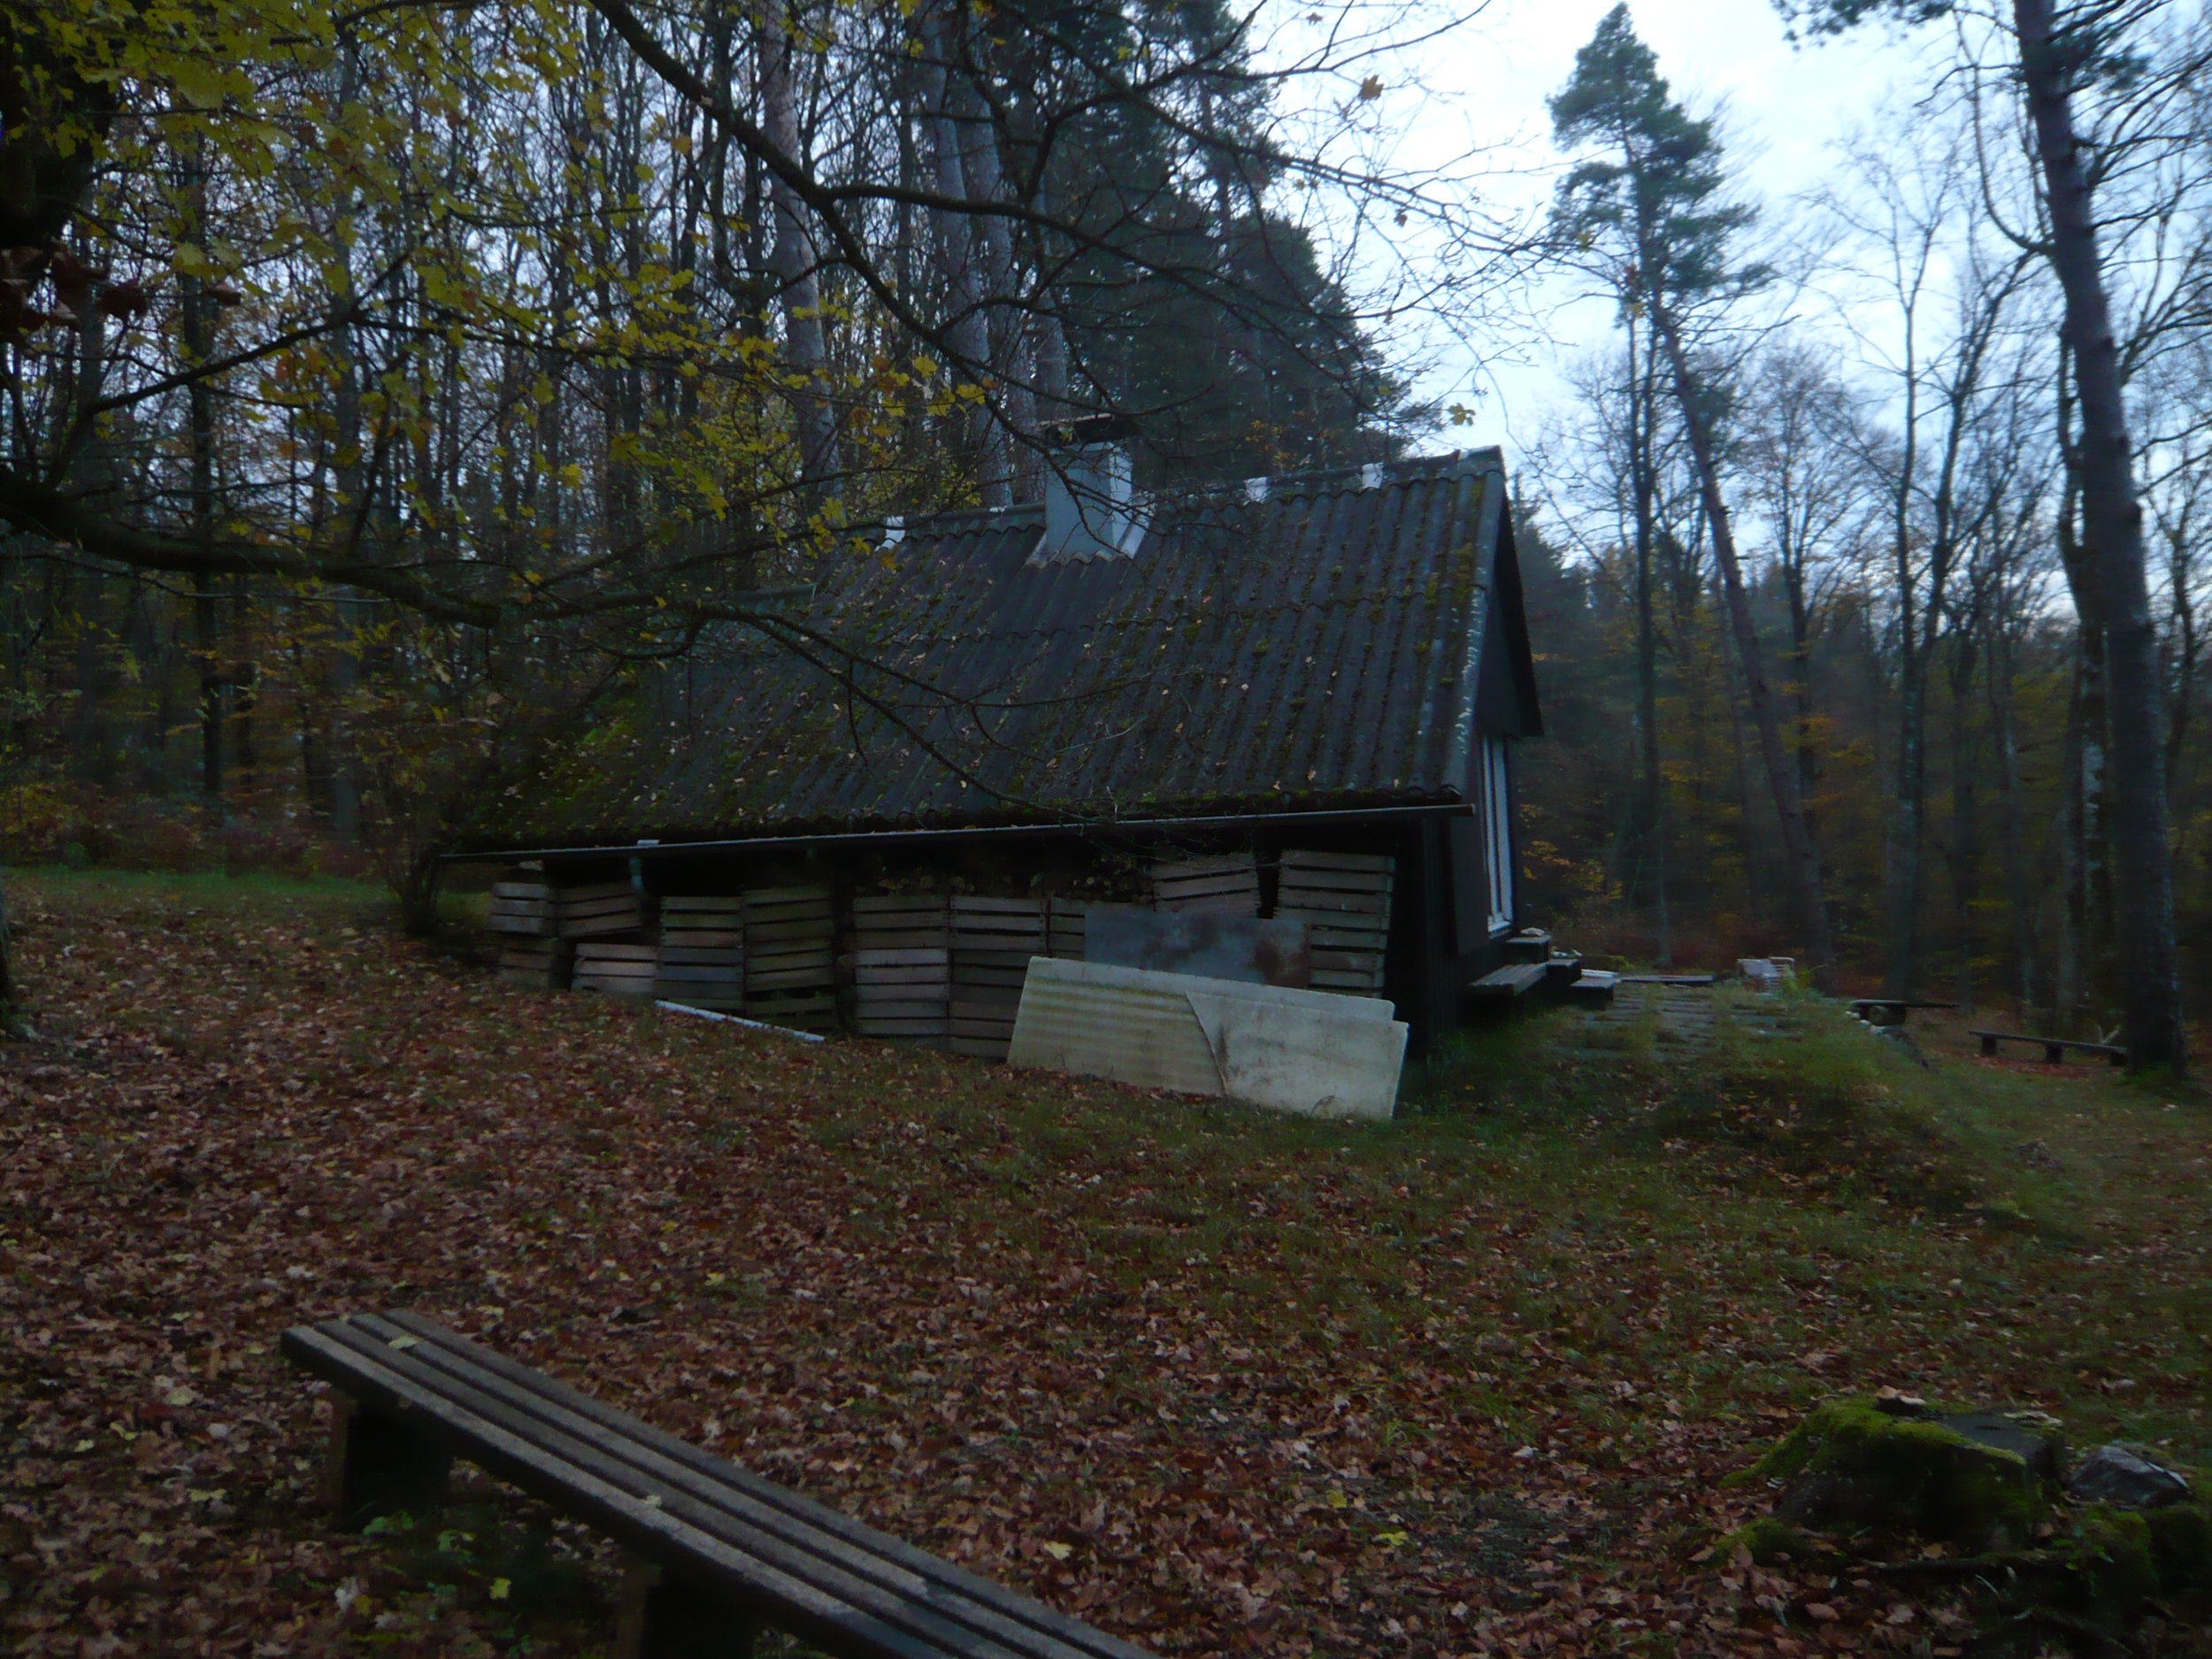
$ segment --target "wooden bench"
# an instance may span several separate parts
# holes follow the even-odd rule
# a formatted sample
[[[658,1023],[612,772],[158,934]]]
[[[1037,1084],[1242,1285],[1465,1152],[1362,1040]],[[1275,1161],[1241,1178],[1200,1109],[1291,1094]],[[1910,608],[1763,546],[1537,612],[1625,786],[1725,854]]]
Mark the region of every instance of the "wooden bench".
[[[1955,1002],[1922,999],[1860,997],[1849,999],[1847,1005],[1853,1013],[1866,1020],[1869,1024],[1902,1025],[1906,1024],[1910,1010],[1917,1009],[1955,1009],[1960,1005]],[[1876,1018],[1875,1010],[1879,1010],[1883,1018]]]
[[[2050,1038],[1982,1030],[1971,1030],[1969,1034],[1979,1040],[1980,1054],[1993,1057],[1998,1055],[1998,1043],[2008,1041],[2039,1045],[2044,1048],[2046,1063],[2053,1064],[2063,1064],[2065,1051],[2070,1048],[2104,1056],[2113,1066],[2124,1066],[2129,1052],[2124,1047],[2091,1041]]]
[[[339,1525],[357,1530],[379,1514],[433,1512],[444,1500],[451,1460],[458,1455],[617,1540],[634,1559],[618,1650],[632,1659],[745,1659],[757,1625],[784,1630],[841,1659],[1150,1659],[1142,1650],[919,1550],[615,1410],[417,1315],[359,1315],[287,1331],[281,1343],[287,1358],[331,1384],[342,1397],[332,1462]]]

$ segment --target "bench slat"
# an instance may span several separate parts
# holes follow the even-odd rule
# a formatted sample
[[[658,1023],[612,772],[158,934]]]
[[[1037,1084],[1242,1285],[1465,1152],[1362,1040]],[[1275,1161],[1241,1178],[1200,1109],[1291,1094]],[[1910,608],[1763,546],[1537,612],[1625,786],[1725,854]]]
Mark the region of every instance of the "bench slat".
[[[392,1411],[493,1473],[593,1525],[641,1555],[719,1584],[739,1599],[762,1609],[770,1622],[838,1652],[879,1659],[944,1659],[945,1645],[911,1634],[701,1528],[654,1494],[632,1491],[630,1484],[645,1485],[632,1471],[630,1483],[618,1483],[582,1464],[549,1450],[408,1374],[408,1355],[396,1352],[387,1365],[353,1346],[355,1340],[383,1345],[356,1332],[323,1328],[287,1333],[287,1356],[358,1396],[373,1408]]]
[[[970,1646],[964,1652],[1022,1654],[1058,1652],[1064,1640],[1037,1640],[1041,1632],[1007,1614],[1018,1612],[1011,1591],[902,1545],[912,1563],[892,1559],[883,1548],[895,1541],[869,1527],[603,1407],[588,1416],[550,1393],[559,1384],[507,1361],[496,1373],[461,1350],[462,1340],[419,1317],[406,1326],[366,1316],[353,1324],[388,1342],[380,1327],[420,1337],[422,1325],[441,1333],[405,1352],[467,1388],[524,1413],[618,1466],[626,1464],[647,1482],[682,1491],[733,1525],[707,1523],[708,1529],[746,1548],[749,1535],[764,1532],[802,1555],[777,1563],[799,1573],[815,1571],[809,1559],[853,1580],[846,1589],[861,1601],[877,1588],[891,1596],[877,1610],[895,1622],[902,1608],[918,1603],[1005,1646]],[[620,1434],[627,1444],[607,1445],[601,1437],[609,1431]],[[1055,1620],[1049,1609],[1033,1602],[1029,1610]],[[681,1457],[652,1443],[664,1439]],[[578,1403],[592,1403],[564,1388]]]
[[[428,1417],[436,1437],[538,1496],[570,1508],[646,1555],[709,1576],[775,1623],[843,1654],[902,1659],[956,1653],[979,1659],[1067,1659],[1069,1648],[1094,1659],[1150,1659],[1141,1650],[714,1456],[415,1314],[401,1312],[386,1318],[366,1316],[286,1333],[287,1356],[350,1393],[389,1395],[367,1402]],[[642,1523],[650,1542],[627,1536]]]
[[[929,1643],[933,1650],[958,1652],[979,1659],[1021,1659],[1024,1649],[997,1642],[978,1627],[977,1610],[964,1596],[949,1606],[946,1593],[910,1576],[906,1583],[878,1583],[854,1562],[823,1548],[803,1525],[735,1494],[726,1486],[692,1476],[646,1448],[605,1443],[588,1432],[577,1432],[575,1415],[549,1402],[508,1398],[482,1386],[482,1375],[470,1376],[467,1361],[425,1342],[405,1352],[406,1359],[441,1373],[436,1385],[441,1394],[465,1404],[489,1421],[510,1417],[505,1425],[549,1453],[622,1486],[634,1483],[649,1489],[641,1496],[660,1495],[664,1510],[749,1556]],[[354,1325],[370,1333],[367,1342],[389,1342],[366,1317]]]
[[[714,1481],[734,1487],[811,1525],[964,1594],[986,1601],[1059,1640],[1108,1659],[1155,1659],[1146,1650],[1082,1623],[1036,1600],[878,1530],[835,1509],[793,1491],[595,1399],[412,1311],[396,1311],[387,1317],[406,1332],[467,1356],[487,1371],[562,1405],[603,1428],[629,1437]]]

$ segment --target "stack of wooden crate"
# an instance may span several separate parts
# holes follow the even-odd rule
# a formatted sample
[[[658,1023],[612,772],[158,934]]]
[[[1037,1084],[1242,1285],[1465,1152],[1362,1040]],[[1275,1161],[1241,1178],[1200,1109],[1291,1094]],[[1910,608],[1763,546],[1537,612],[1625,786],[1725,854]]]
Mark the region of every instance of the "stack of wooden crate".
[[[557,889],[558,933],[562,939],[599,938],[641,932],[644,926],[643,900],[635,887],[627,879],[617,882],[564,887]]]
[[[658,948],[653,943],[589,940],[575,944],[571,988],[637,999],[649,999],[656,994]]]
[[[509,939],[503,943],[498,956],[498,976],[503,982],[536,990],[556,990],[565,988],[568,962],[566,949],[560,941],[550,939]]]
[[[499,976],[503,981],[542,990],[560,988],[565,960],[557,935],[557,903],[555,890],[542,879],[518,872],[513,877],[492,884],[488,928],[500,939]]]
[[[854,897],[845,965],[850,987],[852,1030],[857,1035],[940,1047],[951,1034],[950,909],[945,894]]]
[[[826,887],[794,887],[746,891],[743,918],[745,1003],[748,1016],[818,1032],[833,1029],[836,1019],[835,937],[832,895]]]
[[[1257,917],[1260,913],[1260,883],[1257,864],[1250,855],[1232,855],[1180,862],[1156,864],[1150,871],[1156,908],[1164,910]]]
[[[955,1053],[1002,1061],[1010,1043],[1030,958],[1047,953],[1046,907],[1041,900],[953,896],[950,922],[951,1008],[949,1048]]]
[[[549,888],[553,926],[565,965],[557,955],[550,970],[557,977],[562,965],[568,966],[567,981],[571,989],[637,997],[651,995],[655,949],[645,938],[643,900],[627,879],[606,883]]]
[[[744,902],[737,896],[664,896],[660,902],[660,945],[653,994],[657,999],[715,1010],[737,1012],[744,1006]]]
[[[535,938],[551,938],[557,932],[556,891],[541,878],[530,878],[519,872],[492,884],[488,926],[494,933]]]
[[[1390,916],[1394,860],[1387,856],[1286,850],[1281,856],[1275,918],[1305,921],[1310,926],[1311,989],[1374,997],[1381,994]]]
[[[1056,958],[1080,961],[1084,959],[1087,931],[1087,909],[1085,904],[1071,899],[1054,897],[1047,902],[1047,947],[1044,954]]]

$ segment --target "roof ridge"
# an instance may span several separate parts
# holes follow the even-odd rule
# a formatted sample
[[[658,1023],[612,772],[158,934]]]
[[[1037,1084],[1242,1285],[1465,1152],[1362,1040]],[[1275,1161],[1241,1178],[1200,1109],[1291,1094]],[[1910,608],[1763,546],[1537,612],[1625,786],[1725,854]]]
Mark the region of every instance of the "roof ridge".
[[[1408,456],[1387,461],[1348,464],[1300,472],[1269,473],[1148,493],[1157,506],[1168,508],[1241,496],[1256,503],[1274,497],[1327,494],[1333,487],[1349,485],[1362,490],[1422,479],[1502,471],[1502,449],[1493,445],[1436,454]],[[1044,514],[1044,503],[1035,501],[1001,507],[952,508],[917,515],[891,515],[878,522],[858,521],[852,526],[858,531],[899,532],[897,539],[927,531],[941,534],[970,528],[1018,527]]]
[[[1448,451],[1440,455],[1409,455],[1386,461],[1350,464],[1300,472],[1261,474],[1251,478],[1199,487],[1187,493],[1192,496],[1241,493],[1254,500],[1263,500],[1278,494],[1319,493],[1333,485],[1355,483],[1361,490],[1420,478],[1475,473],[1490,470],[1492,462],[1502,467],[1502,451],[1494,448]]]

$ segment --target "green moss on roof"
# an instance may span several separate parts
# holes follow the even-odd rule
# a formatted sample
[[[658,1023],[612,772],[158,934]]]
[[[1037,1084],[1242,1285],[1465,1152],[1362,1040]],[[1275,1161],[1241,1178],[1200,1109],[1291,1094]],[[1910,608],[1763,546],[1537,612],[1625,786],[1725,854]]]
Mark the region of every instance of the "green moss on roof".
[[[847,655],[831,669],[733,629],[573,749],[487,826],[488,836],[568,841],[1064,817],[1459,798],[1477,681],[1464,672],[1485,618],[1482,557],[1504,503],[1496,452],[1394,464],[1379,487],[1360,488],[1357,470],[1246,500],[1240,485],[1159,515],[1134,557],[1028,565],[1042,520],[1033,507],[910,523],[896,562],[864,556],[826,575],[803,622],[837,641]]]

